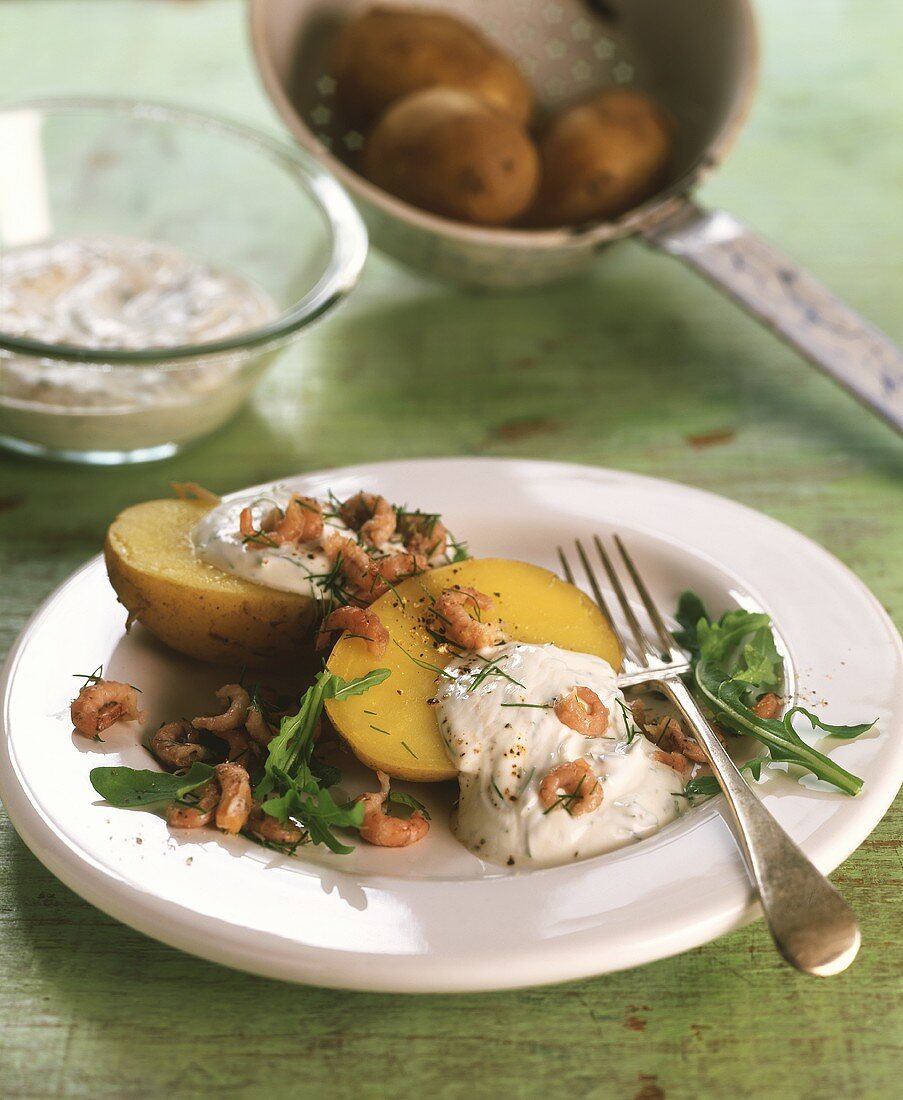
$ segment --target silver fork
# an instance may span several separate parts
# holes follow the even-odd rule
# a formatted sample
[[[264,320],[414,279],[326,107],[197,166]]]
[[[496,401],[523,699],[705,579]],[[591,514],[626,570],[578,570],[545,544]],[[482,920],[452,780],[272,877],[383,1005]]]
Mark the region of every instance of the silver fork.
[[[847,969],[860,947],[860,931],[853,912],[842,897],[794,843],[756,797],[711,728],[681,677],[691,669],[689,657],[675,642],[619,536],[613,538],[623,562],[659,640],[654,642],[639,622],[609,555],[598,536],[594,536],[594,545],[633,639],[625,637],[611,614],[585,548],[579,540],[574,543],[595,600],[619,640],[624,658],[618,682],[621,687],[648,685],[664,693],[676,707],[703,750],[731,810],[727,819],[758,895],[770,933],[783,958],[799,970],[812,975],[829,976]],[[557,549],[565,579],[575,584],[574,575],[563,549]]]

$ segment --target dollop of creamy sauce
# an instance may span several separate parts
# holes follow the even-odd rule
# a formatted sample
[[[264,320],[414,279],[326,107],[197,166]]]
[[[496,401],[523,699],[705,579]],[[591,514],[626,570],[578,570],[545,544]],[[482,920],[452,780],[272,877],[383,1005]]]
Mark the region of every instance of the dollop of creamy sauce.
[[[323,547],[323,542],[332,532],[356,539],[356,535],[334,514],[324,507],[324,525],[322,537],[309,542],[293,542],[274,547],[255,545],[250,548],[240,532],[240,514],[245,507],[251,507],[256,526],[275,506],[285,510],[292,494],[288,488],[276,485],[263,494],[225,501],[205,514],[192,531],[191,538],[197,557],[219,569],[270,588],[321,598],[327,592],[322,583],[332,575],[334,568]]]
[[[453,659],[436,693],[438,722],[450,757],[459,772],[460,799],[451,827],[460,841],[486,861],[502,864],[555,865],[616,849],[651,835],[686,809],[683,781],[675,770],[654,759],[655,748],[632,724],[612,666],[599,657],[567,651],[552,645],[533,645],[514,641]],[[548,809],[539,799],[540,782],[554,767],[585,757],[602,785],[602,803],[595,811],[571,816],[566,798]],[[580,685],[594,690],[610,713],[605,736],[588,738],[564,725],[555,715],[554,703]]]

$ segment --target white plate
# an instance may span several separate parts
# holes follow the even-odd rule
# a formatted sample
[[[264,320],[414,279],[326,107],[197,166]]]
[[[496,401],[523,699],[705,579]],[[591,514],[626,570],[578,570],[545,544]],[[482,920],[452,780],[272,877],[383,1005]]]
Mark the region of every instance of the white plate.
[[[103,663],[108,675],[143,687],[149,727],[168,717],[209,707],[211,690],[223,681],[222,672],[168,653],[142,630],[123,636],[124,611],[116,602],[98,557],[54,592],[30,621],[7,661],[3,689],[0,795],[15,826],[37,857],[66,884],[100,909],[149,935],[212,960],[273,977],[330,986],[391,991],[485,990],[552,982],[630,967],[686,950],[735,928],[757,914],[744,871],[716,800],[687,814],[647,842],[562,868],[516,872],[484,864],[456,843],[444,825],[449,789],[431,788],[435,822],[427,841],[402,852],[359,846],[352,857],[335,857],[309,847],[289,859],[243,839],[179,840],[151,813],[111,809],[98,801],[87,777],[97,763],[151,766],[135,726],[115,727],[101,746],[72,734],[67,712],[77,674]],[[546,463],[462,459],[399,462],[306,475],[288,482],[305,493],[345,495],[362,487],[442,514],[458,537],[468,538],[474,554],[517,557],[553,568],[555,543],[612,526],[626,533],[658,599],[670,608],[683,587],[694,587],[714,608],[757,603],[774,615],[789,654],[797,696],[842,723],[879,717],[877,729],[854,742],[823,742],[837,761],[866,780],[862,794],[854,799],[773,775],[759,790],[767,807],[822,870],[831,871],[866,838],[887,809],[903,778],[903,644],[885,613],[857,578],[825,551],[785,526],[734,503],[687,487],[603,469]]]

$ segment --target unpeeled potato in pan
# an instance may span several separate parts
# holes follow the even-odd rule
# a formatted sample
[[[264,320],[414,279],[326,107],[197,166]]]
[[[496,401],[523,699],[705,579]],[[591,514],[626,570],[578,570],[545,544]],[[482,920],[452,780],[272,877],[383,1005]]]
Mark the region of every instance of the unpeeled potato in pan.
[[[673,129],[668,115],[649,97],[632,89],[612,88],[604,90],[554,116],[540,139],[541,182],[537,199],[527,219],[531,226],[556,227],[618,217],[650,197],[662,183],[672,149]]]
[[[364,175],[377,186],[420,208],[445,217],[486,226],[503,225],[520,217],[533,201],[539,177],[538,158],[534,144],[522,125],[472,94],[451,88],[431,88],[405,97],[389,107],[370,132],[365,143],[362,162]]]
[[[333,56],[333,71],[337,81],[339,101],[349,123],[366,126],[391,104],[412,92],[439,85],[468,91],[524,124],[529,120],[533,105],[533,91],[513,60],[500,51],[474,27],[453,16],[440,12],[375,5],[344,24],[339,34]]]

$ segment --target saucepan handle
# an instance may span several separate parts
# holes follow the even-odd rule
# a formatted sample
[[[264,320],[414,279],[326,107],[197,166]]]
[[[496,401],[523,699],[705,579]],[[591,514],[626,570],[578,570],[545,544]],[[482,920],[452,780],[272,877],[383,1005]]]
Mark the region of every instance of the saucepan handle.
[[[648,244],[679,259],[716,286],[903,434],[903,352],[893,342],[770,244],[725,211],[705,211],[686,198],[669,217],[644,233]]]

